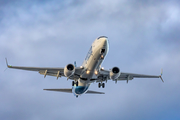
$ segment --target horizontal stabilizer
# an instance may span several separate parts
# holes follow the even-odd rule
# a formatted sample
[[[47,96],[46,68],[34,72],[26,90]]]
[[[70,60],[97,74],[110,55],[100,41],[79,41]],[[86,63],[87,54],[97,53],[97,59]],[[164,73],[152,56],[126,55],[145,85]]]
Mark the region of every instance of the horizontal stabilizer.
[[[106,93],[94,91],[89,90],[85,93],[88,94],[104,94]]]
[[[52,91],[61,92],[72,93],[72,89],[44,89],[42,90]],[[106,93],[94,91],[89,90],[85,93],[88,94],[104,94]]]
[[[64,92],[68,93],[72,93],[72,89],[42,89],[44,90],[51,91]]]

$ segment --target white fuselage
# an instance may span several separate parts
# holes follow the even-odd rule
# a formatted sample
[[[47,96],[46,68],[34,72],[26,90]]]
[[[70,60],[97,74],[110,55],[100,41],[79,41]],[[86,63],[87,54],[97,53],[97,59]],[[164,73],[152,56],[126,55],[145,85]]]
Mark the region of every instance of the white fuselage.
[[[89,90],[88,89],[93,80],[97,78],[96,75],[100,70],[101,63],[102,63],[104,59],[107,54],[109,49],[109,45],[107,37],[105,37],[103,36],[96,39],[91,46],[89,51],[82,65],[83,69],[82,74],[81,72],[80,79],[78,81],[78,86],[73,86],[72,92],[76,95],[80,95],[87,92],[85,91]]]

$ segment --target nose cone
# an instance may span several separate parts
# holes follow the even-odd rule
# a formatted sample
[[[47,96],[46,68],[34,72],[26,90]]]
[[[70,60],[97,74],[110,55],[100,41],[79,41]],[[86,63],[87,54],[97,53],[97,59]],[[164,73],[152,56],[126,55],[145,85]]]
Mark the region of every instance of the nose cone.
[[[106,38],[104,38],[103,42],[104,46],[107,46],[108,44],[108,39]]]
[[[105,54],[107,54],[109,50],[109,43],[107,38],[101,38],[101,49],[105,49]]]
[[[104,36],[102,36],[97,39],[101,41],[101,45],[102,43],[104,47],[105,46],[108,44],[108,38]]]
[[[108,38],[102,38],[101,41],[103,47],[108,48],[109,46]]]
[[[109,46],[109,42],[107,37],[105,36],[101,36],[98,38],[96,39],[101,43],[99,45],[103,48],[107,49],[108,52]]]

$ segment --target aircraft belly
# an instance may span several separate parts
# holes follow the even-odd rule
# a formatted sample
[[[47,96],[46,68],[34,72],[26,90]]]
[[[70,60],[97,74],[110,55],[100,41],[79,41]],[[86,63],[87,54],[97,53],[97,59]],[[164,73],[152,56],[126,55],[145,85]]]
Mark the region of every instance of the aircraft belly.
[[[91,79],[94,74],[95,69],[97,69],[97,68],[100,63],[98,62],[102,62],[97,59],[93,59],[95,58],[93,56],[91,60],[86,66],[86,67],[89,72],[87,75],[87,72],[85,72],[80,76],[83,78]]]
[[[83,73],[79,76],[82,78],[84,78],[87,80],[85,81],[90,81],[94,75],[95,70],[96,70],[98,71],[101,64],[103,60],[101,57],[102,54],[100,54],[100,50],[103,48],[100,46],[96,46],[98,47],[93,48],[92,52],[93,51],[88,59],[85,59],[84,64],[83,62],[84,68],[84,72],[81,72]],[[104,53],[104,58],[106,54],[107,53]]]
[[[90,85],[90,84],[85,83],[80,80],[78,80],[79,84],[78,86],[74,86],[72,87],[72,91],[74,94],[75,95],[79,95],[83,94],[87,92]]]

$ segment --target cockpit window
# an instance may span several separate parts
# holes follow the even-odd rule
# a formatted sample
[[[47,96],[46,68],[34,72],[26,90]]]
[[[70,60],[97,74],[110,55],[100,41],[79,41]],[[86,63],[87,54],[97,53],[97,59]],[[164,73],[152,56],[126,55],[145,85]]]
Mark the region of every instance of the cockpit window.
[[[101,36],[97,39],[103,38],[107,38],[109,37],[103,36]]]

